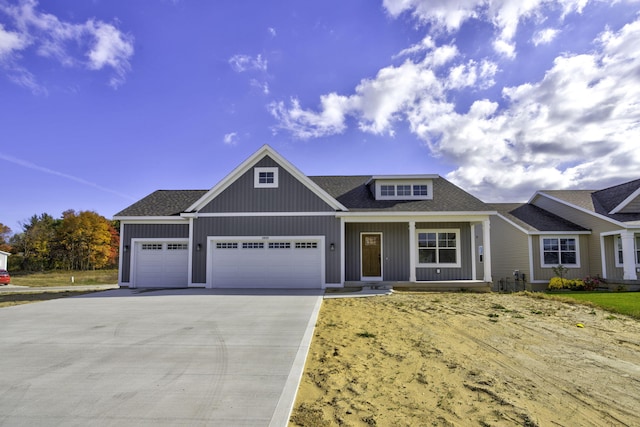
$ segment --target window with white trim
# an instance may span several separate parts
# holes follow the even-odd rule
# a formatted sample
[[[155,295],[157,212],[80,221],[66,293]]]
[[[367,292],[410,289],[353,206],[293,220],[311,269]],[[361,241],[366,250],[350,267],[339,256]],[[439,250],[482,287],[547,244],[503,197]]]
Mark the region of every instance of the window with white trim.
[[[576,268],[580,266],[579,259],[579,254],[578,237],[567,237],[555,236],[553,237],[541,237],[541,261],[542,267],[554,267],[560,265]]]
[[[376,187],[375,191],[377,200],[427,200],[432,199],[432,190],[433,182],[430,180],[413,180],[401,179],[394,182],[391,180],[380,181],[376,183]]]
[[[254,170],[254,188],[278,188],[278,167],[255,167]]]
[[[418,266],[427,266],[460,267],[461,263],[460,256],[460,231],[456,229],[448,230],[417,230],[418,258]]]
[[[616,236],[616,240],[617,256],[615,262],[616,267],[623,267],[623,259],[622,240],[620,236]],[[640,235],[634,237],[635,248],[634,248],[636,263],[637,266],[640,266]]]
[[[388,197],[395,196],[395,186],[393,185],[381,185],[380,190],[381,196]]]

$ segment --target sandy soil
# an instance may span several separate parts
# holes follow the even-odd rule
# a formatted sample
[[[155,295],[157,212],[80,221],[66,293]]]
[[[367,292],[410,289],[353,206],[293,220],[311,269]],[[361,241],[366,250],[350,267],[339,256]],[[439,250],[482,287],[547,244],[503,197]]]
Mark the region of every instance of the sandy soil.
[[[397,293],[386,297],[335,299],[324,300],[290,425],[315,426],[466,426],[640,426],[640,321],[589,307],[533,298],[522,295],[453,293]]]

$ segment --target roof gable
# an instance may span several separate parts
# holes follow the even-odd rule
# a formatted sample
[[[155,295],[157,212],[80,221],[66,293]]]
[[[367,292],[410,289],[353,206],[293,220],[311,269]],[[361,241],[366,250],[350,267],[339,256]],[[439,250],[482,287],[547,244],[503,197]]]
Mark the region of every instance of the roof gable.
[[[327,204],[336,210],[347,210],[347,208],[330,195],[289,162],[280,155],[268,145],[264,145],[257,151],[237,167],[210,190],[203,195],[186,209],[186,212],[197,212],[201,210],[259,163],[262,160],[266,157],[270,157],[276,164],[290,174],[317,196]]]
[[[526,203],[499,203],[489,205],[497,210],[499,214],[511,222],[524,232],[531,234],[553,232],[557,233],[580,232],[585,232],[590,231],[583,227],[534,205]]]
[[[640,179],[625,183],[594,192],[593,196],[600,202],[603,207],[609,214],[624,213],[640,213]]]

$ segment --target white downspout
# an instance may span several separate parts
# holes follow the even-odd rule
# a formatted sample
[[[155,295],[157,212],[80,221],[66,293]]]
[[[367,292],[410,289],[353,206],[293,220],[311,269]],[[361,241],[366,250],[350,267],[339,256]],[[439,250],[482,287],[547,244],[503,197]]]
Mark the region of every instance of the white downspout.
[[[489,283],[493,282],[492,278],[491,259],[491,249],[490,226],[490,219],[483,220],[483,230],[484,260],[484,282]]]
[[[416,255],[417,251],[416,240],[416,221],[409,221],[408,229],[409,233],[409,264],[410,262],[409,281],[412,282],[416,282]]]

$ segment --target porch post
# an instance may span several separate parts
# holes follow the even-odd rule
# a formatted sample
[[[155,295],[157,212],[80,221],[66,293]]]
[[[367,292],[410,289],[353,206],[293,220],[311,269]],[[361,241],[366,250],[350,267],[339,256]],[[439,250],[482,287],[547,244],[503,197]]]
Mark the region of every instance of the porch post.
[[[484,274],[483,281],[487,283],[492,283],[491,258],[491,249],[490,226],[490,219],[486,218],[482,223],[483,233],[483,256]]]
[[[623,253],[623,280],[637,280],[638,278],[636,271],[636,263],[634,239],[634,233],[630,231],[626,230],[621,232],[622,249]]]
[[[410,267],[409,282],[416,282],[416,255],[417,251],[416,242],[416,221],[409,221],[409,227],[408,225],[409,233],[409,259]]]

